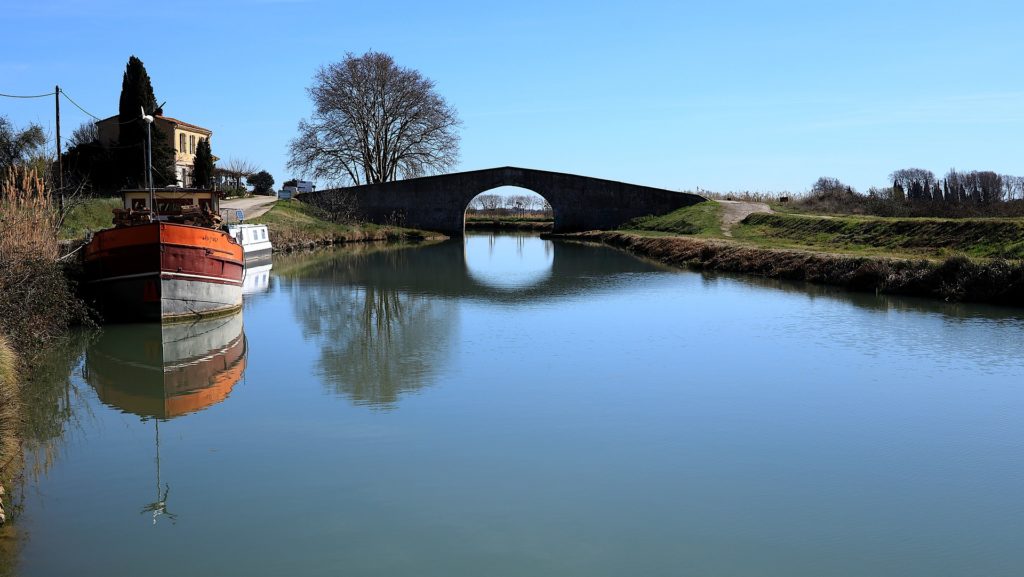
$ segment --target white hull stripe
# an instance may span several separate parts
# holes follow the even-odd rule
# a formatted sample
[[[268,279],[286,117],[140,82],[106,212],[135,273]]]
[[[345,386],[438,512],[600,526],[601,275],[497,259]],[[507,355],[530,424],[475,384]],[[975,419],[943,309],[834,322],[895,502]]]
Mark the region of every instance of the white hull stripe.
[[[142,273],[97,279],[88,281],[90,283],[97,283],[148,277],[153,276],[158,276],[162,278],[171,279],[186,278],[190,279],[211,280],[238,286],[242,286],[242,280],[236,281],[219,277],[182,273],[160,272],[162,273],[151,272],[149,273]]]

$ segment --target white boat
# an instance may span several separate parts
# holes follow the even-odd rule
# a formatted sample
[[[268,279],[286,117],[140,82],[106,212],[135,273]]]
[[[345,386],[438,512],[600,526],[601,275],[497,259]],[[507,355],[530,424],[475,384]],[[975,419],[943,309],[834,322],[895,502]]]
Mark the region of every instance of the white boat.
[[[269,238],[267,226],[260,224],[233,224],[228,226],[228,234],[242,246],[244,254],[244,259],[247,265],[252,262],[269,259],[272,252],[272,245]]]

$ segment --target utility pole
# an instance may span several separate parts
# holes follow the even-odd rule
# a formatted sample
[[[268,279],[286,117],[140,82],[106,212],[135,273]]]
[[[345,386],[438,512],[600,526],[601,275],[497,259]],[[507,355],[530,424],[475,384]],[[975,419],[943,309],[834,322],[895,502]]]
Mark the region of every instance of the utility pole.
[[[62,163],[62,152],[60,126],[60,89],[59,85],[55,85],[55,99],[56,121],[56,149],[57,155],[58,183],[60,195],[59,199],[59,208],[62,215],[64,207],[64,189]]]

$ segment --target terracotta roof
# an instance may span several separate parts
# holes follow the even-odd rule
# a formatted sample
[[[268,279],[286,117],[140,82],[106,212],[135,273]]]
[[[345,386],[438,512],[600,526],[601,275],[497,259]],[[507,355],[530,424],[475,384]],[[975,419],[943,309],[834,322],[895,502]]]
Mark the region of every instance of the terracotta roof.
[[[203,132],[207,133],[212,135],[212,131],[206,128],[201,127],[197,125],[192,124],[170,117],[157,115],[155,118],[164,120],[182,127],[185,128]]]
[[[212,135],[212,130],[192,124],[170,117],[158,115],[154,117],[185,128],[206,133]],[[117,121],[119,117],[118,114],[95,122],[98,124],[111,121]]]

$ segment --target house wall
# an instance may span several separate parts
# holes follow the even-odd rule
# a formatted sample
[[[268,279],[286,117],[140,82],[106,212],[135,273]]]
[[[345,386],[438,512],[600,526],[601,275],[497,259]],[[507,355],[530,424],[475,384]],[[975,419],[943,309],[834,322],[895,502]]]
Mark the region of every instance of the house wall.
[[[175,169],[177,185],[187,187],[192,186],[191,177],[193,169],[196,149],[201,138],[211,139],[212,132],[185,127],[159,116],[154,121],[154,129],[158,130],[168,138],[175,152]],[[108,147],[116,144],[119,138],[120,126],[117,115],[100,121],[96,122],[99,140],[103,146]]]
[[[98,134],[98,138],[102,146],[107,147],[114,145],[117,141],[119,137],[119,132],[120,126],[116,116],[111,118],[106,119],[96,122]]]

